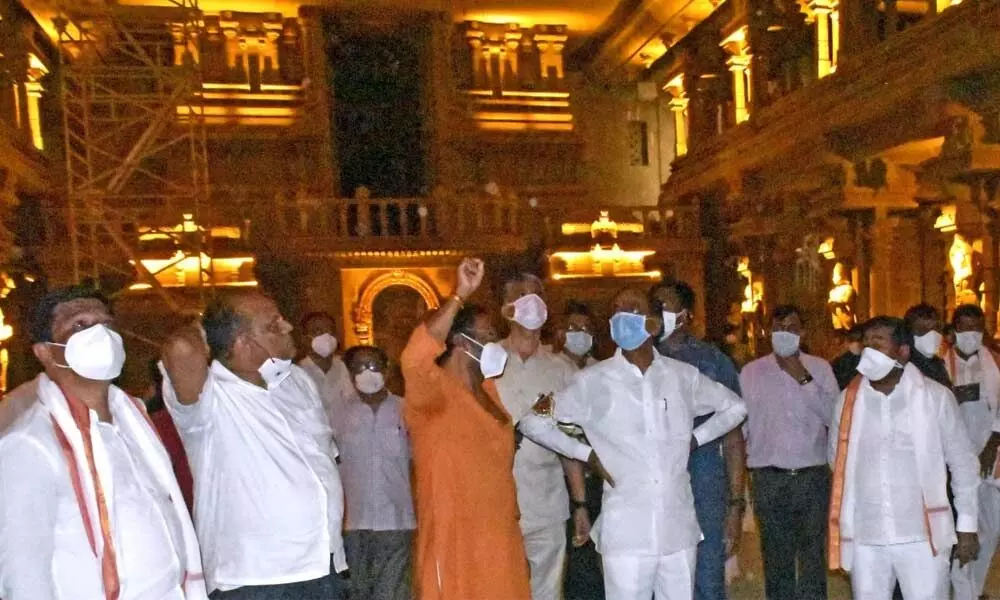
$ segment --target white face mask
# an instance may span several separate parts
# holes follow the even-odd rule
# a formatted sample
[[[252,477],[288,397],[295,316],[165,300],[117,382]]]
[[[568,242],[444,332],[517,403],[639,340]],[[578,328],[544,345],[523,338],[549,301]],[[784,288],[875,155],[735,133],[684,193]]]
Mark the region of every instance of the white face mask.
[[[276,386],[289,376],[291,372],[292,360],[288,359],[277,359],[269,356],[257,370],[269,388]]]
[[[800,336],[790,332],[784,331],[772,331],[772,347],[775,354],[780,357],[784,358],[791,357],[799,351],[800,343]]]
[[[576,356],[583,356],[590,352],[593,344],[593,336],[585,331],[568,331],[566,334],[565,349],[572,354]]]
[[[942,339],[942,335],[935,330],[931,330],[923,335],[914,337],[914,347],[923,355],[928,358],[935,356],[940,346]]]
[[[329,357],[335,352],[338,345],[338,342],[336,337],[329,333],[326,333],[313,337],[310,345],[313,352],[319,356],[325,358]]]
[[[660,340],[668,339],[678,327],[678,322],[683,312],[679,313],[675,313],[665,310],[662,312],[663,324],[663,328]]]
[[[123,340],[119,334],[102,324],[98,324],[72,334],[65,344],[47,342],[52,345],[65,347],[64,355],[67,364],[57,366],[70,369],[83,378],[100,381],[111,381],[120,375],[125,359]]]
[[[982,346],[983,336],[983,332],[973,331],[956,333],[956,346],[963,354],[968,355],[974,354],[980,350]]]
[[[500,344],[495,342],[491,342],[484,345],[467,335],[461,334],[468,340],[481,347],[481,353],[479,358],[466,351],[466,354],[480,363],[481,372],[485,378],[489,379],[501,375],[504,371],[508,357],[506,350]]]
[[[378,394],[384,387],[384,377],[381,372],[370,370],[365,370],[355,375],[354,380],[355,385],[358,391],[364,394],[371,395]]]
[[[528,330],[534,331],[540,329],[546,321],[548,316],[546,303],[536,294],[530,294],[521,297],[512,303],[514,310],[512,320]]]
[[[880,381],[886,377],[896,368],[901,368],[903,366],[887,355],[879,351],[872,348],[865,348],[862,352],[860,360],[856,370],[870,381],[876,382]]]

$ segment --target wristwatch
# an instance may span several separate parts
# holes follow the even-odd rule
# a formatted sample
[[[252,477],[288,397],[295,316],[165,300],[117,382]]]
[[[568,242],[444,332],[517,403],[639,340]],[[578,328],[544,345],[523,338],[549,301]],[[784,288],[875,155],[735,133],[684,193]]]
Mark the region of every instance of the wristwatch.
[[[745,498],[741,497],[734,497],[729,502],[729,507],[737,507],[741,509],[741,510],[745,510],[747,505]]]
[[[579,501],[571,499],[570,501],[571,509],[574,511],[581,508],[586,509],[587,507],[586,501]]]

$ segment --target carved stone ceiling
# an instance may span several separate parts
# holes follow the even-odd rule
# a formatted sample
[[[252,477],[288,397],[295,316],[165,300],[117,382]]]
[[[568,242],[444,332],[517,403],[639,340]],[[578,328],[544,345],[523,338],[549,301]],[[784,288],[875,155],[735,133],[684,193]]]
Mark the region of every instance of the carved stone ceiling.
[[[416,10],[431,10],[451,12],[456,22],[475,20],[502,23],[508,22],[530,27],[537,24],[567,25],[572,35],[587,35],[597,30],[622,0],[311,0],[307,1],[283,0],[200,0],[199,7],[207,12],[227,10],[247,12],[277,12],[293,16],[301,5],[309,5],[327,8],[339,8],[391,18],[392,14]],[[21,0],[47,29],[59,0]],[[165,0],[119,0],[120,4],[165,6],[170,4]],[[72,2],[95,3],[107,0],[70,0]]]

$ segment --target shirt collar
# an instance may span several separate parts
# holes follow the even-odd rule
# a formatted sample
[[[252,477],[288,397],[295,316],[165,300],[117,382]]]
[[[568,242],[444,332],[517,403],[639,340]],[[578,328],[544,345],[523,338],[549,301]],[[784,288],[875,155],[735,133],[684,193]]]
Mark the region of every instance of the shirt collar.
[[[213,360],[210,367],[210,371],[217,380],[224,384],[237,384],[245,386],[257,391],[266,392],[273,388],[263,388],[241,378],[234,373],[217,360]],[[275,388],[282,386],[280,382]]]
[[[645,376],[640,369],[625,358],[621,348],[617,348],[614,355],[609,359],[615,367],[615,372],[620,373],[630,373],[641,377]],[[667,359],[654,349],[653,356],[653,360],[650,366],[650,369],[662,363]],[[650,371],[647,368],[647,373]]]

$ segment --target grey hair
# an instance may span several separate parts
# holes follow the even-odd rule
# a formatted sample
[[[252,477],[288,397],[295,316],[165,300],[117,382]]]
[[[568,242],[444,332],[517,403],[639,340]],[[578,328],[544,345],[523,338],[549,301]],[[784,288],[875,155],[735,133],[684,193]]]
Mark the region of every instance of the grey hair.
[[[537,285],[540,293],[543,294],[545,289],[544,284],[541,278],[531,273],[523,272],[519,272],[506,279],[502,287],[502,294],[505,299],[512,285],[528,282]]]

